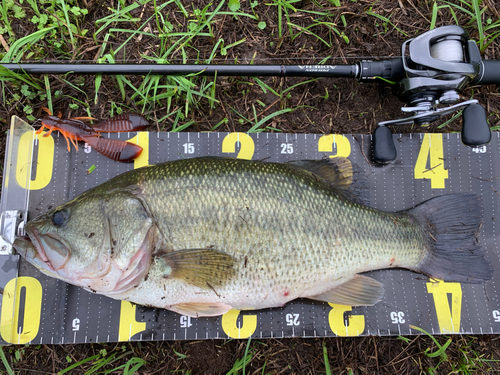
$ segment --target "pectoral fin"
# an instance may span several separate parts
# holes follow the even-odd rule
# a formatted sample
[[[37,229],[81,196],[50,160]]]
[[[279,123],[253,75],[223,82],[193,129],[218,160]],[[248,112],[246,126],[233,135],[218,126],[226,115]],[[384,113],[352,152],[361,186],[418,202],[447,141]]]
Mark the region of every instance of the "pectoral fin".
[[[210,248],[203,249],[195,249],[177,250],[156,256],[166,263],[164,278],[180,278],[190,284],[203,288],[212,290],[217,294],[217,288],[228,282],[235,275],[234,258],[226,253]]]
[[[318,295],[310,296],[308,298],[325,302],[351,306],[372,306],[382,299],[384,292],[383,284],[372,278],[361,275],[356,275],[354,278],[345,283]]]
[[[221,303],[185,303],[173,305],[167,308],[180,314],[196,318],[206,316],[218,316],[224,314],[231,309],[231,306]]]

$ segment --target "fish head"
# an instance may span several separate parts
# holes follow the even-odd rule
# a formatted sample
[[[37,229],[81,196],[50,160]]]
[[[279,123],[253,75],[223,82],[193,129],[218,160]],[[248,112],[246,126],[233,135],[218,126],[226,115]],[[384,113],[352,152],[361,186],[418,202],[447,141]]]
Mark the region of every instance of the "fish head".
[[[45,274],[92,291],[108,295],[121,294],[138,285],[143,279],[149,269],[151,251],[158,234],[155,223],[151,218],[142,202],[129,194],[114,193],[98,196],[84,195],[64,205],[55,208],[27,223],[25,229],[29,238],[17,238],[13,244],[19,254]]]

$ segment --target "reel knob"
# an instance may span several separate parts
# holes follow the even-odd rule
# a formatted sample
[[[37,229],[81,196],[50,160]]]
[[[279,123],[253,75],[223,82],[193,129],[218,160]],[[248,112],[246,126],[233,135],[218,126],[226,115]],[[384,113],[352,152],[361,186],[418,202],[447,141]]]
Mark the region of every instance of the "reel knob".
[[[486,113],[483,107],[479,104],[471,104],[464,109],[462,114],[463,124],[461,136],[462,142],[464,144],[471,147],[478,147],[489,143],[491,139],[491,132],[488,124],[486,120]]]
[[[372,157],[375,162],[381,164],[387,164],[395,160],[397,156],[397,154],[393,139],[391,130],[386,126],[377,126],[374,132],[373,137],[373,148]]]

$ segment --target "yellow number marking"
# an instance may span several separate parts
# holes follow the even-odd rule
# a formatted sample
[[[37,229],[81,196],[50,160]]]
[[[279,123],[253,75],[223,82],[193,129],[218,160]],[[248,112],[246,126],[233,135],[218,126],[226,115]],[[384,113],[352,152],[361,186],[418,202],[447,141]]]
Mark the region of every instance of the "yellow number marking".
[[[441,333],[458,333],[460,330],[461,310],[462,300],[462,291],[460,283],[445,282],[441,280],[437,280],[437,282],[427,282],[427,291],[433,295],[439,327]],[[448,294],[451,294],[451,306],[449,305]]]
[[[37,160],[36,171],[36,176],[29,181],[28,176],[32,166],[30,158],[31,154],[29,150],[34,148],[32,144],[33,140],[32,136],[33,136],[32,132],[26,132],[21,136],[17,153],[16,172],[16,181],[23,189],[38,190],[44,188],[50,183],[53,171],[54,147],[54,140],[52,136],[46,137],[41,136],[46,133],[35,135],[38,142],[38,156],[33,155],[33,160]]]
[[[134,143],[142,147],[144,149],[139,156],[134,161],[134,169],[140,168],[149,165],[149,132],[139,132],[136,136],[128,140],[128,142]]]
[[[138,322],[136,319],[136,305],[133,304],[127,301],[121,301],[121,306],[119,322],[119,334],[118,341],[129,341],[131,337],[140,332],[144,331],[146,328],[146,322]]]
[[[336,144],[337,154],[328,156],[331,158],[338,157],[342,157],[346,158],[350,155],[351,151],[351,146],[349,140],[345,136],[341,135],[329,134],[331,135],[326,135],[319,138],[318,145],[318,152],[333,152],[333,145]]]
[[[230,133],[223,139],[222,146],[222,153],[236,153],[236,145],[239,141],[240,145],[240,149],[237,158],[251,160],[254,154],[255,146],[253,139],[249,135],[245,133]]]
[[[425,133],[414,170],[414,175],[415,179],[427,179],[431,180],[431,188],[436,189],[441,189],[445,188],[445,180],[449,178],[448,171],[444,167],[443,144],[443,139],[441,134],[431,134]]]
[[[237,322],[238,317],[240,313],[240,310],[233,310],[235,309],[229,311],[222,316],[222,327],[224,331],[229,337],[234,338],[247,338],[251,336],[255,331],[257,327],[257,315],[242,315],[242,323],[241,327],[238,327]]]
[[[347,320],[344,319],[344,313],[352,311],[352,307],[344,305],[329,303],[332,309],[329,313],[328,318],[330,329],[338,336],[344,337],[351,336],[359,336],[364,332],[365,328],[365,319],[364,315],[347,315]]]
[[[17,277],[17,284],[15,278],[10,280],[5,287],[3,293],[0,326],[0,333],[2,337],[6,342],[14,344],[25,344],[31,342],[38,334],[41,316],[42,296],[42,287],[40,283],[37,279],[30,277]],[[19,329],[19,320],[22,288],[25,288],[25,296],[23,313],[22,332]]]

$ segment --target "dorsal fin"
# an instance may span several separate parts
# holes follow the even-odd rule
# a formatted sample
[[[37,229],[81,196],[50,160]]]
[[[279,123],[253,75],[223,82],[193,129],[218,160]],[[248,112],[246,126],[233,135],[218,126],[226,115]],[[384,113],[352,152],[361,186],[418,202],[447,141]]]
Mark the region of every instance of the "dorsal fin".
[[[342,193],[348,199],[357,203],[368,205],[369,199],[369,186],[366,176],[361,168],[357,164],[346,158],[340,157],[335,158],[316,160],[306,160],[290,161],[287,164],[306,170],[313,174]]]

